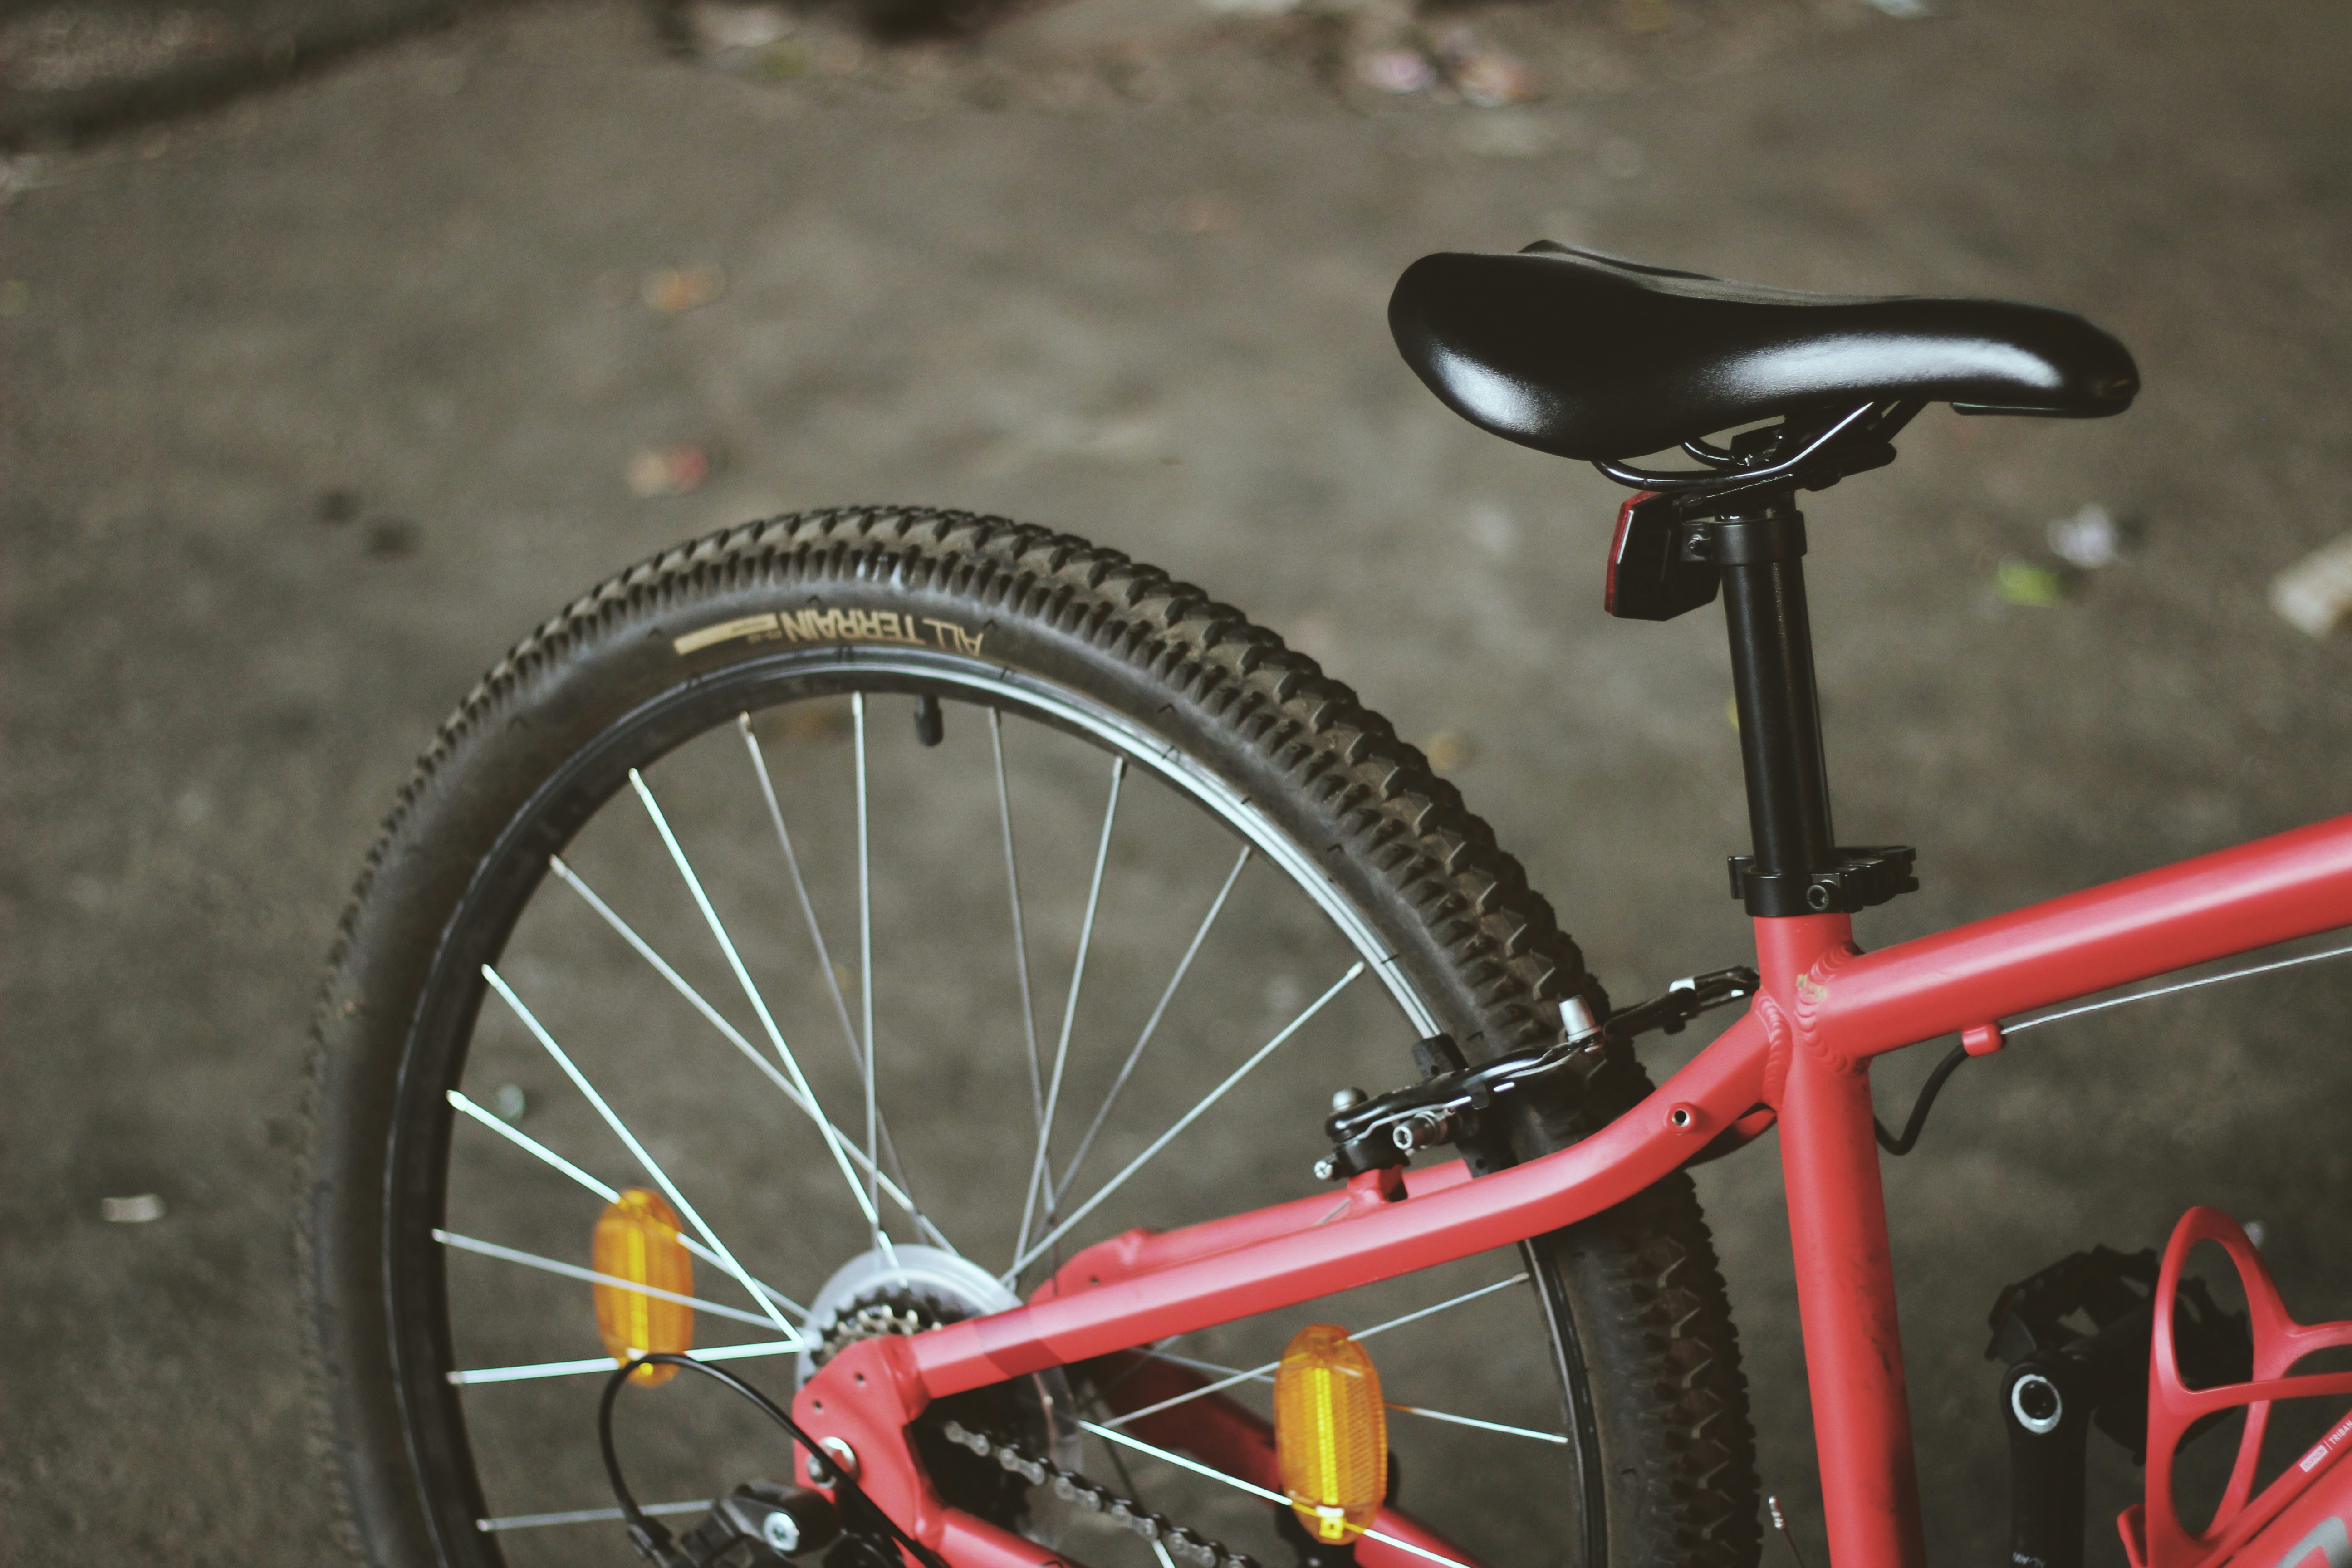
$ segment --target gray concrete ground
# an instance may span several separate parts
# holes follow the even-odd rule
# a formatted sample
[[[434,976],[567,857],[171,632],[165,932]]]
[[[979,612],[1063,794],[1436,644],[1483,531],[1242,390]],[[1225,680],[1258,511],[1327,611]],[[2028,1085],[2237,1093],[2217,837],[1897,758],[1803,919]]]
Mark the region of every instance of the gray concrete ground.
[[[197,7],[158,0],[6,0],[0,4],[0,147],[57,146],[205,108],[320,69],[386,40],[436,28],[485,6],[471,0],[219,0]]]
[[[1393,358],[1380,313],[1389,280],[1416,254],[1556,237],[1719,273],[1832,289],[1994,292],[2084,309],[2138,352],[2148,391],[2126,419],[2090,426],[1922,418],[1898,467],[1814,499],[1812,578],[1842,831],[1920,845],[1925,890],[1862,922],[1874,945],[2342,811],[2352,651],[2290,630],[2263,601],[2273,573],[2350,526],[2343,374],[2352,360],[2352,101],[2343,93],[2352,16],[2327,5],[2110,5],[1959,0],[1937,21],[1780,13],[1718,49],[1686,74],[1671,47],[1610,44],[1629,65],[1517,109],[1379,101],[1323,85],[1311,57],[1238,42],[1226,94],[1209,43],[1167,90],[1114,39],[1060,97],[1020,86],[1023,41],[1087,16],[1034,17],[983,49],[761,82],[665,59],[623,6],[527,11],[401,48],[143,140],[51,160],[0,216],[0,441],[5,441],[5,1178],[0,1178],[0,1550],[11,1562],[310,1563],[329,1553],[323,1482],[304,1459],[286,1203],[310,987],[350,876],[404,767],[481,666],[578,588],[668,541],[776,509],[867,498],[955,503],[1069,527],[1197,580],[1296,638],[1418,738],[1446,733],[1460,778],[1622,995],[1741,953],[1719,857],[1740,847],[1736,764],[1717,623],[1611,624],[1596,601],[1614,491],[1587,471],[1500,445],[1444,415]],[[2348,1316],[2343,979],[2319,970],[2047,1032],[1958,1079],[1919,1152],[1888,1170],[1934,1556],[1959,1563],[2000,1550],[2002,1466],[1980,1324],[1997,1287],[2085,1244],[2150,1245],[2195,1201],[2260,1220],[2292,1307]],[[1801,1366],[1769,1149],[1706,1173],[1756,1389],[1764,1474],[1817,1540]],[[2140,545],[2057,608],[2004,605],[1992,576],[2086,501],[2144,520]],[[628,481],[641,453],[683,443],[716,459],[691,494],[638,499]],[[728,279],[715,302],[667,315],[642,303],[646,273],[709,265]],[[2121,1561],[2105,1522],[2137,1482],[2126,1460],[2095,1459],[2093,1560]],[[151,1225],[102,1224],[102,1197],[155,1192],[170,1212]],[[1881,1102],[1905,1105],[1927,1059],[1886,1068]]]

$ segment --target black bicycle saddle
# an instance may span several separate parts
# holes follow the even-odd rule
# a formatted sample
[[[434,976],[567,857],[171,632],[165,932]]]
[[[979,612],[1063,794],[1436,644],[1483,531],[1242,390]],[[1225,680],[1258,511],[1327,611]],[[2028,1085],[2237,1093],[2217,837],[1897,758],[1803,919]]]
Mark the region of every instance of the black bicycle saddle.
[[[2122,343],[2080,317],[2059,309],[1990,300],[1827,296],[1721,280],[1540,242],[1517,255],[1441,253],[1419,259],[1402,277],[1389,304],[1391,331],[1407,362],[1447,405],[1483,429],[1539,450],[1583,460],[1632,458],[1768,417],[1891,401],[1949,402],[1961,411],[2092,418],[2123,412],[2138,390],[2137,368]]]

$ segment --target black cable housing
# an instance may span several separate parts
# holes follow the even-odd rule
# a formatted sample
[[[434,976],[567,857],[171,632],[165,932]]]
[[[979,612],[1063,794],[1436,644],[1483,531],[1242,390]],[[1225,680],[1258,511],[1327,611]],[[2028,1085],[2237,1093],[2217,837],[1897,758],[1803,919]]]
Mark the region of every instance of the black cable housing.
[[[1969,1058],[1965,1045],[1954,1047],[1932,1072],[1923,1087],[1899,1138],[1890,1132],[1884,1123],[1873,1119],[1876,1142],[1890,1154],[1898,1157],[1908,1154],[1916,1145],[1937,1095],[1951,1074]]]
[[[942,1558],[920,1543],[881,1510],[849,1474],[827,1455],[820,1444],[758,1388],[726,1370],[685,1355],[662,1352],[641,1355],[620,1366],[608,1379],[599,1403],[597,1423],[600,1448],[609,1480],[634,1542],[653,1562],[667,1564],[674,1561],[672,1532],[646,1515],[625,1482],[614,1441],[612,1417],[616,1394],[637,1369],[655,1364],[689,1369],[719,1383],[753,1405],[799,1443],[825,1472],[822,1481],[847,1493],[857,1506],[844,1517],[865,1516],[877,1522],[923,1568],[949,1568]]]

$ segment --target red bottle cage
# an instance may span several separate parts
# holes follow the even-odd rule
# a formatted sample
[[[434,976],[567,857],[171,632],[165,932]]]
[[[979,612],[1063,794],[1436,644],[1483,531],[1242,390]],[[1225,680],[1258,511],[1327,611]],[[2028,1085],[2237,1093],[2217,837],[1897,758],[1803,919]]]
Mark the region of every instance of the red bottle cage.
[[[2325,1348],[2352,1344],[2352,1321],[2304,1326],[2288,1316],[2270,1273],[2242,1226],[2216,1209],[2198,1206],[2182,1216],[2168,1245],[2155,1293],[2147,1436],[2147,1502],[2126,1510],[2117,1522],[2133,1568],[2185,1568],[2221,1561],[2239,1551],[2352,1447],[2352,1416],[2337,1423],[2319,1443],[2256,1497],[2250,1497],[2272,1404],[2277,1399],[2352,1394],[2352,1372],[2289,1377],[2286,1371],[2303,1358]],[[2227,1251],[2247,1297],[2253,1351],[2252,1382],[2191,1390],[2181,1382],[2173,1343],[2174,1300],[2183,1265],[2196,1243],[2210,1240]],[[2209,1415],[2242,1406],[2247,1413],[2239,1449],[2223,1497],[2206,1530],[2193,1534],[2184,1528],[2174,1508],[2172,1480],[2176,1452],[2189,1426]]]

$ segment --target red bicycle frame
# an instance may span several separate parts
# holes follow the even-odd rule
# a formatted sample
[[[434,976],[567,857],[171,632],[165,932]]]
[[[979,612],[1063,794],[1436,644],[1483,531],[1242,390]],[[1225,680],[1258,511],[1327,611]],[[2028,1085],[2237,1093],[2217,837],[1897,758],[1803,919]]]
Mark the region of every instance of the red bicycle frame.
[[[1633,1194],[1725,1139],[1743,1142],[1778,1121],[1831,1555],[1839,1568],[1923,1568],[1924,1547],[1868,1070],[1873,1057],[1958,1032],[1974,1054],[2000,1048],[2002,1017],[2352,922],[2352,816],[2344,816],[1868,954],[1856,952],[1845,913],[1758,919],[1759,988],[1748,1015],[1637,1107],[1576,1146],[1474,1181],[1460,1163],[1404,1173],[1375,1171],[1349,1182],[1342,1212],[1328,1193],[1170,1233],[1129,1232],[1080,1252],[1021,1308],[904,1338],[855,1343],[801,1389],[794,1414],[815,1436],[842,1437],[856,1455],[860,1482],[880,1506],[957,1568],[1024,1568],[1060,1561],[1042,1547],[940,1502],[914,1457],[905,1428],[931,1399],[1058,1365],[1078,1363],[1517,1243],[1586,1218]],[[1220,1402],[1146,1430],[1215,1459],[1240,1479],[1272,1487],[1272,1443],[1255,1416]],[[1392,1510],[1359,1547],[1366,1568],[1415,1568],[1428,1558],[1469,1560]]]

